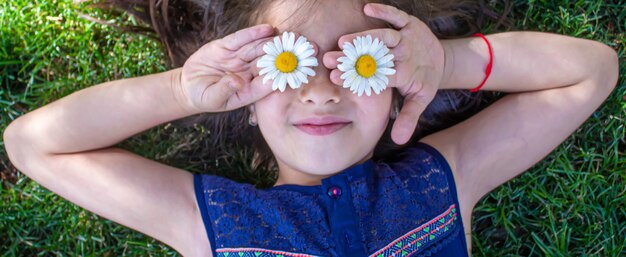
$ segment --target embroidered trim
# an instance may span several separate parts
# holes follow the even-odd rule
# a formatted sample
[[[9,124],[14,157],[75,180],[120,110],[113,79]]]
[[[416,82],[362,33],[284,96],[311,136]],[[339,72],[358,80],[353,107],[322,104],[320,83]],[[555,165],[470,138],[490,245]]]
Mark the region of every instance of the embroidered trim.
[[[318,257],[318,256],[306,254],[298,253],[293,253],[281,251],[271,250],[260,248],[220,248],[216,250],[218,257],[226,257],[230,256],[232,257],[236,256],[245,257],[281,257],[285,256],[302,257]]]
[[[380,257],[397,256],[407,256],[420,250],[431,243],[449,233],[457,218],[456,207],[453,203],[445,212],[407,233],[376,252],[370,256]]]

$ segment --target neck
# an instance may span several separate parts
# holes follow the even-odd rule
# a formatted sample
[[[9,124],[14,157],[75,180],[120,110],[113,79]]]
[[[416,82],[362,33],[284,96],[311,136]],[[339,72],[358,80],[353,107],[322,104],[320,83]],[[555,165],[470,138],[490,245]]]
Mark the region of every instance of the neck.
[[[296,170],[279,161],[279,175],[277,180],[274,186],[277,186],[287,184],[299,185],[303,186],[307,186],[322,185],[321,181],[326,178],[333,176],[341,171],[336,172],[332,174],[318,175],[308,173]],[[374,152],[371,152],[358,162],[353,165],[358,165],[363,163],[372,158]]]

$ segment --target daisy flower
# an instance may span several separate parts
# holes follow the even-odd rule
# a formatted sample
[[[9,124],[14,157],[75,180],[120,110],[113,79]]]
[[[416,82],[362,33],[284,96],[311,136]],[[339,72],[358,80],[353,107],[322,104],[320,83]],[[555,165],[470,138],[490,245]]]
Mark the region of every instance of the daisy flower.
[[[377,95],[385,89],[389,81],[386,75],[393,75],[396,71],[392,68],[394,64],[392,60],[394,56],[393,54],[387,54],[390,50],[377,38],[372,41],[372,37],[368,34],[366,37],[358,36],[353,41],[354,46],[348,42],[344,43],[343,51],[344,55],[336,60],[341,63],[336,67],[343,72],[340,79],[344,79],[343,88],[349,88],[354,93],[358,93],[359,97],[365,92],[367,96],[370,96],[372,88]]]
[[[318,65],[317,59],[312,56],[314,52],[313,46],[307,41],[306,37],[300,35],[294,44],[295,34],[292,32],[283,32],[281,41],[280,36],[275,36],[273,42],[267,42],[263,47],[265,54],[257,63],[257,67],[261,68],[259,75],[266,74],[263,79],[263,85],[268,80],[273,79],[272,90],[280,89],[282,93],[286,87],[287,82],[292,89],[299,88],[302,83],[308,83],[307,75],[314,76],[315,72],[309,67]]]

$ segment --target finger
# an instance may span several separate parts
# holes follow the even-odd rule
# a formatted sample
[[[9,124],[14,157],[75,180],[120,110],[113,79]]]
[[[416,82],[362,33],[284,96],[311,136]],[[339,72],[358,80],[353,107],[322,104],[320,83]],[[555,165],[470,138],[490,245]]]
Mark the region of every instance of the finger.
[[[330,51],[325,53],[322,59],[323,64],[329,69],[336,69],[339,62],[337,59],[342,56],[344,56],[343,52],[339,51]]]
[[[259,100],[273,92],[271,86],[266,85],[262,85],[262,78],[258,77],[255,77],[250,81],[241,80],[240,82],[245,83],[227,102],[226,106],[232,109],[238,108],[242,106],[248,105]]]
[[[376,29],[350,34],[344,35],[338,39],[338,44],[340,49],[344,50],[344,44],[347,43],[354,45],[354,39],[359,36],[371,35],[373,40],[377,38],[384,43],[387,47],[391,48],[396,47],[399,43],[402,37],[399,31],[393,29],[389,29],[385,28],[386,29]]]
[[[273,27],[268,24],[260,24],[255,26],[249,27],[235,32],[226,36],[222,39],[223,47],[229,50],[233,51],[237,50],[243,46],[259,38],[267,37],[271,35],[275,32]]]
[[[410,15],[405,12],[400,10],[393,6],[383,4],[373,3],[369,3],[364,6],[364,13],[368,16],[383,20],[391,24],[397,29],[401,29],[405,27],[410,21]]]
[[[205,107],[210,110],[228,110],[227,105],[229,98],[239,90],[245,83],[241,78],[234,74],[230,74],[222,77],[218,82],[204,90],[201,96],[201,104]]]
[[[333,69],[330,74],[330,78],[332,83],[339,86],[343,86],[344,80],[345,79],[341,79],[341,75],[344,73],[337,69]]]
[[[204,92],[202,96],[203,103],[211,105],[205,107],[211,110],[228,111],[248,105],[266,96],[272,92],[271,88],[260,85],[258,77],[251,81],[241,76],[241,74],[230,73],[219,80],[215,85],[211,86],[209,92]]]
[[[265,38],[258,39],[244,46],[239,50],[237,55],[242,61],[246,62],[250,62],[261,56],[265,54],[265,52],[263,48],[266,43],[271,42],[272,42],[273,38],[274,37],[263,37]]]
[[[413,134],[417,126],[418,121],[420,116],[428,105],[423,103],[424,99],[412,96],[406,96],[404,99],[403,106],[400,112],[393,125],[391,133],[391,138],[396,144],[401,145],[407,143]]]

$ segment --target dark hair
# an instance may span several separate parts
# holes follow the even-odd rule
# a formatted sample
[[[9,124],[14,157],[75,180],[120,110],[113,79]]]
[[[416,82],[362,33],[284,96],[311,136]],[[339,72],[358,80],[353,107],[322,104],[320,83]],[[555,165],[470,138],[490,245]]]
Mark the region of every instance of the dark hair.
[[[117,11],[126,12],[148,25],[142,26],[125,27],[120,29],[150,36],[160,40],[169,58],[168,66],[172,68],[181,67],[190,55],[203,45],[249,26],[263,14],[271,0],[143,0],[105,0],[91,5]],[[202,161],[204,170],[212,170],[239,181],[246,181],[245,173],[253,173],[270,177],[269,183],[265,181],[247,181],[261,187],[271,186],[277,175],[277,165],[270,149],[261,134],[259,129],[248,125],[249,108],[242,107],[236,110],[220,113],[205,113],[187,117],[171,123],[182,128],[200,125],[209,131],[209,136],[202,139],[201,149],[192,149],[185,153],[186,158]],[[483,0],[465,1],[459,0],[363,0],[363,2],[376,2],[394,6],[424,21],[439,39],[449,39],[467,37],[480,30],[486,21],[497,21],[492,32],[504,24],[508,28],[512,27],[506,16],[510,10],[511,4],[506,0],[503,14],[499,15],[485,4]],[[374,151],[374,159],[390,161],[403,148],[414,144],[421,138],[429,134],[452,126],[464,120],[499,98],[499,93],[482,91],[470,93],[466,90],[440,90],[419,119],[418,127],[408,144],[402,146],[396,145],[390,138],[391,121]],[[394,100],[401,106],[401,98],[394,87]],[[309,4],[318,1],[303,1]]]

